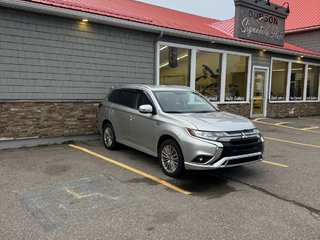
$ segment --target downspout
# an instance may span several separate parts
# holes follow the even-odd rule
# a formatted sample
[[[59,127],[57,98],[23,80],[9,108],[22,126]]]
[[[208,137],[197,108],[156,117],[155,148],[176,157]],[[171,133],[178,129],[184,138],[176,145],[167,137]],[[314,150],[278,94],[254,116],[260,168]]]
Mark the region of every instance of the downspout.
[[[156,37],[155,44],[155,58],[154,75],[154,84],[159,85],[160,85],[159,70],[158,66],[160,66],[159,59],[159,55],[158,55],[160,52],[158,48],[158,44],[159,40],[163,37],[164,33],[162,30],[157,38]]]

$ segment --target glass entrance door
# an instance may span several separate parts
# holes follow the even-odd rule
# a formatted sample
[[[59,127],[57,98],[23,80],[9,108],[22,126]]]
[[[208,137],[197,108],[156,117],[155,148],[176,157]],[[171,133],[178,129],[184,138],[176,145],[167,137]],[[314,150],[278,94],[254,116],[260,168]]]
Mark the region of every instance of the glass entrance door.
[[[267,79],[267,75],[268,73],[267,69],[254,68],[253,78],[253,85],[252,106],[251,112],[253,117],[265,117],[266,115],[266,103],[265,84]]]

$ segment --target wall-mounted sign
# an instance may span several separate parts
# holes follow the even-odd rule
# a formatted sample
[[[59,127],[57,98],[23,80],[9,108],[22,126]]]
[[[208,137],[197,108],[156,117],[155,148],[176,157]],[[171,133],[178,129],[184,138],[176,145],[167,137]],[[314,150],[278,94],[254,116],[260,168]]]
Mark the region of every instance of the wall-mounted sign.
[[[273,4],[268,1],[264,0],[234,0],[235,4],[235,27],[234,31],[235,37],[266,43],[282,46],[284,45],[285,35],[285,20],[288,14],[287,9],[277,5]]]

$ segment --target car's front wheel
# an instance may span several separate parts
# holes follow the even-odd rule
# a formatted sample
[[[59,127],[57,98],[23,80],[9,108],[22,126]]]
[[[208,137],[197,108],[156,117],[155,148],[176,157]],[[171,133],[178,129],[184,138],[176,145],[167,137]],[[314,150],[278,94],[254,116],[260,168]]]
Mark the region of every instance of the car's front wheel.
[[[113,127],[110,123],[108,123],[104,125],[103,132],[103,141],[106,148],[110,150],[114,150],[117,146],[116,137]]]
[[[161,166],[162,169],[166,175],[173,177],[179,177],[183,175],[184,171],[184,162],[183,155],[179,146],[177,142],[171,139],[168,139],[161,143],[158,156]]]

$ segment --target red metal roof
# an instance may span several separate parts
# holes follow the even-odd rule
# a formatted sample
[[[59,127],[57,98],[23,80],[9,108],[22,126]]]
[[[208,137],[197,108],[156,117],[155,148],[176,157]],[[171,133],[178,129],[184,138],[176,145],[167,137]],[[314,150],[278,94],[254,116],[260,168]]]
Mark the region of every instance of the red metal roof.
[[[320,54],[289,44],[287,44],[283,47],[240,39],[233,36],[233,20],[221,21],[214,19],[203,17],[148,4],[132,0],[25,0],[25,1],[53,6],[68,9],[116,18],[145,24],[172,29],[199,34],[226,39],[249,43],[276,48],[320,56]]]
[[[271,2],[280,6],[286,2],[288,2],[290,7],[290,13],[286,21],[286,32],[289,33],[295,31],[306,30],[318,27],[320,28],[320,0],[271,0]],[[283,7],[287,7],[286,3]]]
[[[217,30],[209,28],[208,25],[219,20],[198,16],[161,7],[149,4],[131,0],[30,0],[28,1],[39,3],[76,10],[122,19],[148,24],[156,26],[199,33],[204,34],[208,34],[208,30],[210,30],[210,35],[222,35]]]

